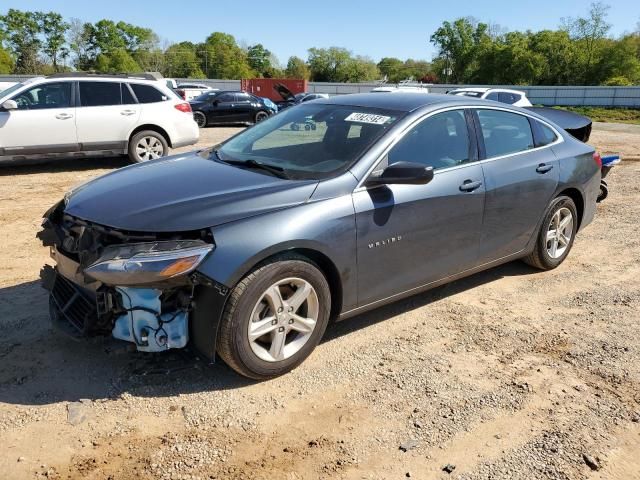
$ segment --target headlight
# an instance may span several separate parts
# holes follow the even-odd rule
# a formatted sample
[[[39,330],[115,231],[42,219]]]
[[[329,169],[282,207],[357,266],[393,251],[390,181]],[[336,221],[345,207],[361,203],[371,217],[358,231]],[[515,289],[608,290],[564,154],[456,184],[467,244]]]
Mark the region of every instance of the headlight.
[[[215,246],[201,241],[184,241],[163,241],[111,246],[106,248],[102,256],[94,263],[84,270],[87,275],[106,284],[123,286],[132,285],[141,285],[160,282],[175,277],[188,274],[194,270]]]

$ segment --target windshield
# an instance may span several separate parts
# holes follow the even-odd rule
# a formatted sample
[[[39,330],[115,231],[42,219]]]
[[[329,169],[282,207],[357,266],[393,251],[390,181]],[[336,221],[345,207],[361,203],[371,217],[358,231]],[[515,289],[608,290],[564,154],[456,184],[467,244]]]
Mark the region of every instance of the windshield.
[[[195,97],[194,97],[193,101],[200,101],[205,102],[209,101],[214,97],[220,93],[219,91],[208,91],[206,92],[201,94]]]
[[[449,92],[450,94],[462,96],[467,96],[471,97],[480,98],[484,92],[470,91],[455,91],[453,92]]]
[[[227,141],[217,152],[218,156],[222,161],[239,162],[253,161],[282,169],[288,178],[305,179],[320,179],[334,176],[345,171],[377,140],[397,122],[404,112],[342,105],[303,104],[286,110],[260,123]]]
[[[25,85],[25,83],[18,83],[4,90],[0,91],[0,97],[5,97],[12,94],[14,92]]]

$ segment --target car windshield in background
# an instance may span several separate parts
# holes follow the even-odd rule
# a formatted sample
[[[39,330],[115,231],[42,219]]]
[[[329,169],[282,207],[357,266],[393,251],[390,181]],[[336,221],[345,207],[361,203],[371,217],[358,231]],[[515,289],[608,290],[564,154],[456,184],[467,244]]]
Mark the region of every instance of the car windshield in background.
[[[216,152],[219,160],[235,164],[246,161],[248,166],[257,163],[281,169],[288,178],[303,179],[318,179],[327,178],[346,171],[354,162],[402,116],[404,112],[341,105],[307,104],[288,109],[260,123],[229,140]]]
[[[204,102],[209,101],[214,97],[220,93],[219,91],[208,91],[206,92],[201,94],[194,98],[193,97],[193,101],[200,101]]]
[[[0,97],[4,97],[11,94],[17,90],[25,85],[25,83],[18,83],[4,90],[0,91]]]
[[[482,96],[483,92],[469,91],[457,91],[455,92],[450,92],[451,94],[479,98]]]

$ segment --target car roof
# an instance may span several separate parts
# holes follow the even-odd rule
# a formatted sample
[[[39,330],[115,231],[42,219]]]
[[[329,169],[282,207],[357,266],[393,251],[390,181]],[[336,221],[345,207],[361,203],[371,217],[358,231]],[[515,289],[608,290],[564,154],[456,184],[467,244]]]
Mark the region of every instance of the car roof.
[[[404,92],[384,93],[363,93],[334,96],[324,100],[322,104],[329,104],[377,108],[400,111],[410,112],[422,107],[431,105],[446,104],[455,106],[456,104],[479,105],[488,105],[495,106],[495,102],[459,96],[443,94],[433,94],[402,91]]]

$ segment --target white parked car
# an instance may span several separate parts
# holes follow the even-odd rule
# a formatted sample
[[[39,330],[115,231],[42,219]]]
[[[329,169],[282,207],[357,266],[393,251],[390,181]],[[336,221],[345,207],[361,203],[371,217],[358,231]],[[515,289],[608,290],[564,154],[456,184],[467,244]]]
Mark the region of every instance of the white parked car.
[[[467,88],[461,88],[452,90],[446,93],[454,95],[459,95],[496,101],[521,107],[531,107],[532,105],[524,92],[515,90],[498,88],[478,87],[471,87]]]
[[[209,86],[204,84],[190,83],[181,83],[176,86],[176,91],[181,97],[187,101],[189,101],[199,96],[203,93],[209,91],[220,90]]]
[[[36,77],[15,85],[0,93],[0,161],[33,158],[48,158],[127,154],[134,163],[166,156],[170,149],[193,144],[199,140],[199,129],[194,121],[189,103],[179,98],[164,82],[151,74],[131,75],[104,75],[66,73],[43,77]]]

